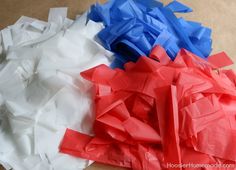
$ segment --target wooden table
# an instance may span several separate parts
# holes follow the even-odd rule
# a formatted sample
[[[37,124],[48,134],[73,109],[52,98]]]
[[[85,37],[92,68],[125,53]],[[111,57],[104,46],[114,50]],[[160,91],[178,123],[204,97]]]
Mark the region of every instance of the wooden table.
[[[194,11],[193,13],[180,15],[182,16],[186,15],[185,19],[186,18],[190,20],[198,21],[209,27],[213,29],[213,53],[219,52],[224,50],[236,62],[236,37],[234,38],[236,34],[236,0],[226,0],[222,1],[218,0],[178,0],[190,6]],[[73,19],[77,13],[81,13],[87,9],[90,5],[97,0],[31,0],[0,0],[0,27],[1,29],[7,26],[14,23],[19,17],[23,15],[40,19],[45,20],[47,19],[49,8],[54,7],[69,7],[69,17]],[[118,168],[104,165],[95,163],[85,170],[122,170],[122,168]],[[170,2],[170,0],[163,0],[164,3]],[[106,0],[100,0],[100,2],[104,2]],[[236,64],[232,67],[236,68]],[[2,170],[1,166],[0,170]]]

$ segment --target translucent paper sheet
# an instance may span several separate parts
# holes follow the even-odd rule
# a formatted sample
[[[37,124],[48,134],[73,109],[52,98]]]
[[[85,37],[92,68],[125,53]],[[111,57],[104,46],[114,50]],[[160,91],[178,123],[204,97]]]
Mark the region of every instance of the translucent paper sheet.
[[[138,170],[167,169],[169,164],[173,164],[177,165],[182,163],[211,164],[235,163],[236,159],[236,151],[234,146],[236,134],[235,117],[236,113],[235,109],[236,101],[236,74],[231,70],[218,70],[219,67],[226,66],[233,63],[225,53],[220,53],[214,56],[209,57],[209,61],[203,59],[184,49],[180,50],[175,60],[172,62],[161,46],[157,46],[151,51],[150,58],[144,56],[139,58],[137,63],[129,62],[124,66],[125,70],[117,69],[113,70],[105,65],[98,66],[81,73],[84,78],[94,83],[95,91],[96,115],[94,126],[95,136],[68,129],[60,146],[60,151],[67,154],[104,163]],[[178,165],[175,169],[182,169]],[[212,169],[212,167],[207,167],[208,170]],[[218,58],[222,59],[218,62]]]
[[[91,21],[87,22],[87,14],[78,17],[76,21],[72,21],[66,18],[67,8],[55,8],[50,10],[49,19],[49,23],[26,17],[22,17],[13,25],[1,31],[3,48],[3,62],[1,63],[0,78],[0,154],[0,163],[7,169],[12,168],[16,170],[77,170],[86,168],[92,162],[65,155],[59,153],[58,147],[66,129],[70,128],[81,131],[87,134],[92,134],[92,123],[95,117],[92,113],[93,107],[93,102],[91,99],[90,82],[83,80],[80,76],[80,72],[100,64],[110,64],[112,54],[95,42],[95,35],[102,29],[102,25]]]
[[[212,40],[211,39],[211,30],[203,26],[199,23],[191,21],[187,21],[182,18],[177,18],[174,13],[177,12],[191,12],[192,10],[188,7],[176,1],[171,2],[169,5],[165,6],[159,1],[151,0],[146,1],[138,0],[110,0],[105,4],[101,5],[97,3],[91,7],[91,11],[88,17],[97,22],[102,22],[105,27],[98,35],[98,36],[105,48],[114,52],[117,53],[116,58],[112,65],[113,68],[119,67],[123,68],[123,64],[129,61],[136,61],[141,56],[149,55],[152,48],[157,45],[161,45],[166,49],[168,56],[172,59],[174,59],[181,48],[184,48],[203,58],[208,57],[211,51]]]

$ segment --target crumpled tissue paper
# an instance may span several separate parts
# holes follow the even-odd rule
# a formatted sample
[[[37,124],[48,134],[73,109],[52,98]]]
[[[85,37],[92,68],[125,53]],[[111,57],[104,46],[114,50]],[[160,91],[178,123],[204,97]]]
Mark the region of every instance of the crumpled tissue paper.
[[[99,64],[105,64],[109,65],[112,58],[112,53],[106,50],[95,41],[95,35],[103,28],[102,24],[91,21],[87,22],[87,13],[77,17],[75,21],[66,18],[67,12],[67,8],[54,8],[50,10],[48,22],[45,22],[26,17],[22,17],[13,25],[6,28],[1,31],[1,53],[2,60],[0,74],[0,134],[0,162],[6,169],[25,170],[50,170],[54,169],[61,170],[74,170],[83,169],[93,162],[87,160],[79,159],[59,153],[58,147],[67,127],[82,131],[87,134],[92,134],[92,123],[94,119],[93,110],[93,102],[91,99],[91,83],[82,79],[80,75],[81,71],[88,69]]]
[[[181,48],[184,48],[203,58],[208,57],[212,49],[211,47],[212,43],[211,36],[211,29],[202,26],[201,23],[191,21],[187,21],[182,18],[177,18],[174,13],[184,13],[193,11],[190,8],[177,1],[173,1],[165,7],[161,2],[154,0],[110,0],[105,4],[96,4],[91,7],[91,11],[88,16],[91,19],[97,22],[102,22],[106,28],[99,32],[98,37],[105,48],[114,52],[117,53],[115,61],[112,63],[112,67],[116,68],[117,67],[123,68],[124,63],[131,61],[136,61],[141,56],[148,56],[152,48],[157,45],[163,46],[166,50],[169,57],[173,60]]]
[[[81,73],[84,78],[94,83],[94,87],[96,110],[96,119],[94,125],[95,136],[88,135],[74,130],[68,129],[60,146],[60,151],[67,154],[108,164],[139,170],[151,170],[172,169],[169,165],[176,165],[174,169],[182,170],[181,164],[221,164],[228,163],[235,164],[236,160],[236,153],[235,146],[236,132],[235,119],[236,113],[235,109],[236,101],[236,73],[231,70],[224,70],[219,68],[232,64],[232,62],[224,52],[211,56],[207,61],[182,48],[173,62],[169,57],[162,46],[156,46],[151,52],[149,57],[141,56],[136,63],[130,61],[124,65],[125,70],[119,69],[114,70],[104,65],[100,65]],[[204,167],[209,170],[213,167]],[[189,170],[194,168],[189,167]]]

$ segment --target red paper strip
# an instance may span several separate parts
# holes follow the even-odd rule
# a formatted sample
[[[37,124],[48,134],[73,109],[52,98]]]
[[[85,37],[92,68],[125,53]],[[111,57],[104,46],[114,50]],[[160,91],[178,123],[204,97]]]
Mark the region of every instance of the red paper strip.
[[[156,60],[162,63],[163,64],[168,64],[170,61],[171,60],[168,56],[164,48],[158,45],[154,47],[151,52],[150,57],[151,58]]]
[[[151,58],[146,57],[142,57],[135,63],[127,63],[124,70],[117,69],[113,70],[104,65],[99,66],[86,71],[80,74],[85,78],[95,84],[96,91],[95,95],[96,113],[96,119],[94,125],[95,136],[91,137],[68,129],[61,144],[60,151],[71,155],[104,163],[138,170],[167,169],[169,164],[194,163],[204,164],[223,163],[235,163],[236,159],[236,148],[234,145],[236,141],[236,74],[230,70],[225,70],[215,71],[215,69],[231,63],[227,56],[223,53],[218,54],[206,61],[183,49],[179,53],[174,61],[170,61],[168,57],[161,47],[157,46],[152,51]],[[180,170],[185,168],[178,167],[170,168]],[[220,63],[214,60],[222,58]],[[194,169],[190,167],[185,169]],[[213,169],[209,167],[204,169]]]
[[[227,66],[229,66],[233,64],[233,62],[228,56],[225,52],[221,52],[221,53],[216,54],[208,57],[208,62],[212,64],[214,66],[216,67],[214,68],[221,68]]]

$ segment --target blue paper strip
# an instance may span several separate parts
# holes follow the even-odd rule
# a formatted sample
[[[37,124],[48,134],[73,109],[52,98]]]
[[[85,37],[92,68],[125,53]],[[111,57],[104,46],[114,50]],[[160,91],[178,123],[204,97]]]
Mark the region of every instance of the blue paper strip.
[[[183,13],[192,12],[192,9],[181,3],[177,1],[172,1],[174,2],[169,3],[166,7],[170,9],[171,9],[172,12],[176,12]]]

